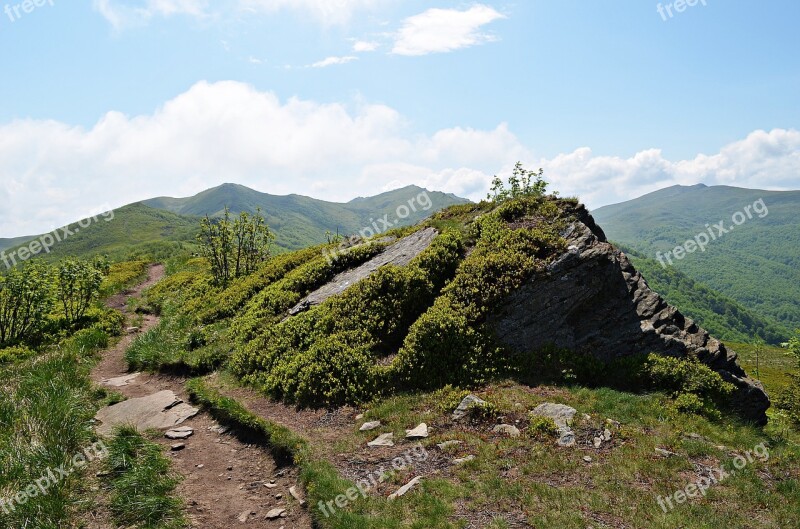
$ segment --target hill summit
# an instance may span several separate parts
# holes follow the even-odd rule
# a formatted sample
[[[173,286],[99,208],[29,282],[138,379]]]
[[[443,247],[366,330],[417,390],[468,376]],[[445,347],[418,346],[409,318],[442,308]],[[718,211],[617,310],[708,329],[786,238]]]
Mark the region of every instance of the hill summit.
[[[702,406],[701,398],[715,399],[748,420],[763,424],[770,402],[762,387],[738,366],[736,355],[652,291],[624,254],[609,243],[586,209],[575,200],[536,195],[451,206],[416,226],[392,230],[371,240],[349,240],[339,247],[323,245],[275,257],[254,274],[223,287],[216,285],[202,262],[163,281],[151,291],[151,303],[171,313],[188,339],[199,346],[151,356],[145,351],[132,351],[128,360],[135,367],[161,368],[166,364],[201,371],[227,364],[235,375],[272,398],[311,407],[367,402],[381,395],[454,386],[470,387],[508,376],[532,384],[548,380],[576,381],[591,385],[641,389],[655,385],[683,394],[691,407]]]

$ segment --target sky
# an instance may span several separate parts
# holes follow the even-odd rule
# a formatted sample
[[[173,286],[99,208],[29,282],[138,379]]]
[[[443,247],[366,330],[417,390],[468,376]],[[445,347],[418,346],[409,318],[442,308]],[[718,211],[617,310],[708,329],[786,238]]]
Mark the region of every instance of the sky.
[[[521,0],[515,1],[315,0],[0,0],[0,238],[38,234],[101,211],[156,196],[188,196],[229,181],[274,194],[296,193],[338,202],[414,184],[478,200],[485,196],[493,175],[508,175],[515,162],[543,169],[552,189],[564,196],[578,196],[591,208],[627,200],[670,185],[699,183],[779,190],[800,188],[800,4],[795,0],[687,0]]]

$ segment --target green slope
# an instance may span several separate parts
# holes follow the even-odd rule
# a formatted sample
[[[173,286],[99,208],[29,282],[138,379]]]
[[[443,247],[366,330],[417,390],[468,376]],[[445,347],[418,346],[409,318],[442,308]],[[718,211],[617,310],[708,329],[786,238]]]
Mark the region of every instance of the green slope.
[[[7,238],[0,238],[0,251],[6,250],[12,248],[32,239],[35,236],[21,236],[23,237]]]
[[[260,207],[270,227],[277,233],[276,245],[285,249],[296,249],[324,242],[326,231],[344,234],[356,234],[387,214],[392,227],[412,225],[447,206],[469,202],[454,195],[428,191],[413,185],[368,198],[359,198],[347,203],[334,203],[297,195],[279,196],[262,193],[237,184],[224,184],[188,198],[176,198],[162,197],[144,201],[150,207],[167,210],[180,215],[219,216],[227,205],[235,214],[241,211],[253,212]],[[400,219],[397,214],[398,207],[408,206],[409,202],[419,197],[424,192],[430,200],[430,206],[426,211],[427,199],[423,197],[415,202],[416,211],[409,210],[407,217]],[[377,226],[384,228],[380,221]],[[405,209],[400,212],[405,216]]]
[[[670,303],[692,318],[713,336],[724,341],[749,342],[757,335],[769,343],[780,344],[791,331],[768,317],[762,316],[726,296],[691,278],[675,268],[663,268],[657,261],[647,258],[628,248],[621,247],[645,278],[652,289],[660,294]]]
[[[71,234],[65,236],[64,228],[51,233],[55,239],[62,239],[53,245],[49,253],[39,253],[40,257],[46,260],[55,260],[71,255],[80,256],[107,255],[114,261],[146,256],[152,259],[159,259],[181,247],[193,247],[199,219],[180,215],[148,207],[141,204],[133,204],[114,210],[113,217],[98,216],[96,221],[83,228],[77,222],[66,227]],[[29,242],[6,251],[6,256],[10,259],[16,258],[21,247],[28,247]],[[35,240],[46,236],[36,236]]]
[[[710,187],[699,185],[690,187],[673,186],[624,203],[599,208],[592,214],[610,239],[652,259],[669,251],[711,228],[716,238],[709,243],[705,252],[696,251],[679,260],[672,258],[672,267],[686,276],[739,303],[767,325],[783,329],[800,327],[800,219],[797,214],[800,209],[800,191],[779,192],[719,186]],[[745,212],[749,206],[752,216],[739,226],[734,225],[732,218],[738,212]],[[752,207],[758,200],[763,200],[768,212],[762,219],[758,213],[760,206]],[[719,236],[714,225],[724,220],[724,228],[733,230]]]

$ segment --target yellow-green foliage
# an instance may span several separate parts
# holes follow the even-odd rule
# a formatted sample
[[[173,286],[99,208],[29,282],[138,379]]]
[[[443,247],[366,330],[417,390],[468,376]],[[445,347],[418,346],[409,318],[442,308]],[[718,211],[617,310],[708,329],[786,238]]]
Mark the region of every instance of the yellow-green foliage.
[[[211,275],[206,270],[202,271],[185,270],[176,273],[162,280],[148,290],[146,300],[158,310],[162,309],[169,303],[179,305],[187,300],[200,298],[208,295],[209,291],[215,291],[217,287],[213,287]]]
[[[651,354],[645,366],[645,370],[654,388],[666,391],[675,399],[673,405],[679,412],[707,415],[711,417],[718,417],[718,413],[714,404],[724,402],[733,392],[735,388],[732,384],[725,382],[719,374],[697,360],[693,358],[675,358]]]
[[[101,295],[105,297],[131,287],[139,283],[146,278],[149,266],[148,261],[127,261],[112,264],[101,286]]]
[[[436,387],[448,383],[465,385],[484,382],[512,367],[503,359],[507,356],[494,344],[484,322],[489,310],[529,278],[545,263],[544,258],[556,254],[565,247],[565,241],[558,235],[563,223],[558,221],[559,209],[554,203],[540,199],[527,198],[506,202],[491,213],[477,219],[472,226],[477,243],[474,251],[461,263],[453,280],[443,291],[443,295],[435,303],[411,328],[391,368],[392,374],[402,384],[409,387]],[[522,227],[515,229],[509,228],[509,222],[522,221]],[[528,228],[525,221],[533,225]]]
[[[304,404],[339,404],[347,402],[357,402],[370,396],[383,382],[381,370],[376,364],[376,359],[395,350],[403,340],[409,327],[430,305],[456,267],[461,255],[460,235],[444,234],[436,239],[433,244],[406,267],[386,266],[338,296],[331,298],[321,305],[279,324],[268,326],[260,336],[250,342],[234,356],[232,367],[241,376],[276,397]]]
[[[539,440],[543,440],[555,437],[559,434],[559,429],[553,419],[548,417],[532,416],[528,428],[527,433],[529,436]]]
[[[36,352],[23,346],[16,346],[14,347],[0,349],[0,365],[9,363],[13,363],[24,360],[34,355]]]

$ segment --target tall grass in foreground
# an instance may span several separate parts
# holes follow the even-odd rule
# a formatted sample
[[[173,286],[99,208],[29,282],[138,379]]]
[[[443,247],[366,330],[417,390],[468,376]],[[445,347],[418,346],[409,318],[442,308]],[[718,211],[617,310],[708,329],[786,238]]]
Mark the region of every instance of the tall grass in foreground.
[[[108,336],[100,330],[93,329],[80,332],[57,347],[51,352],[9,365],[0,366],[0,500],[11,500],[18,494],[28,489],[50,469],[71,468],[73,457],[82,452],[95,441],[91,423],[96,407],[89,377],[93,354],[108,343]],[[6,503],[6,509],[0,508],[0,527],[17,527],[51,529],[67,527],[71,512],[71,494],[81,480],[81,472],[76,472],[58,480],[43,493],[33,496],[26,493],[24,502]]]

